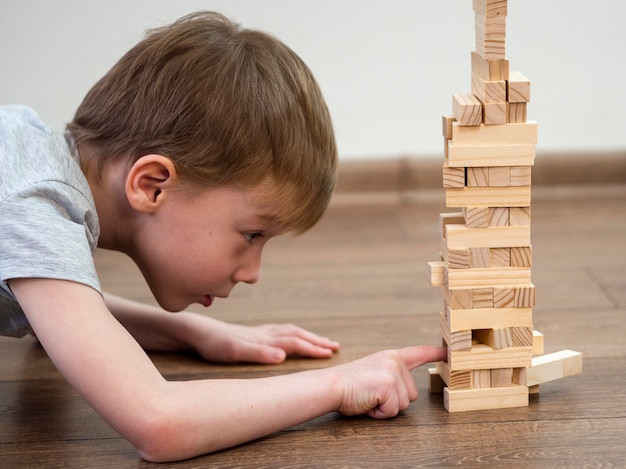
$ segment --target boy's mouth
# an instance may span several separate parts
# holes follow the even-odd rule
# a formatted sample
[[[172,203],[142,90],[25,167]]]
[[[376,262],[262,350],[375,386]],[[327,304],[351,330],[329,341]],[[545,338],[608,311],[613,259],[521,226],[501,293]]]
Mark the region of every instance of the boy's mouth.
[[[201,304],[206,307],[212,306],[211,305],[213,301],[213,297],[210,295],[205,295]]]

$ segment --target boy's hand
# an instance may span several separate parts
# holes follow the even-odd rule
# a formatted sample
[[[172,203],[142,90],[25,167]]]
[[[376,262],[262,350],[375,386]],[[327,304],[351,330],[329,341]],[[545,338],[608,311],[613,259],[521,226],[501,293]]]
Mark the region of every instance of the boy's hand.
[[[426,346],[417,346],[395,350],[380,352],[356,361],[345,364],[338,367],[342,398],[338,410],[342,414],[349,416],[365,414],[374,418],[381,419],[395,416],[401,411],[406,410],[411,402],[417,399],[418,391],[410,370],[426,363],[447,360],[447,351],[446,347]]]
[[[226,363],[247,362],[274,364],[284,361],[288,355],[294,355],[317,358],[328,358],[340,347],[338,343],[291,324],[272,324],[257,326],[248,326],[226,323],[202,316],[194,315],[194,327],[190,341],[193,349],[207,360]]]

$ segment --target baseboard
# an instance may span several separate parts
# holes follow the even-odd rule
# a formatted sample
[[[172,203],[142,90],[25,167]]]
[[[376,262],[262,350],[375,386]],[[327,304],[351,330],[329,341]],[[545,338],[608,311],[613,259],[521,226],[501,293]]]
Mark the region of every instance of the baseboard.
[[[367,159],[342,161],[339,163],[337,193],[390,192],[404,193],[417,190],[442,188],[442,160],[439,156],[422,158],[403,156],[375,160]],[[626,149],[625,151],[584,153],[538,153],[532,172],[532,186],[558,185],[626,184]]]

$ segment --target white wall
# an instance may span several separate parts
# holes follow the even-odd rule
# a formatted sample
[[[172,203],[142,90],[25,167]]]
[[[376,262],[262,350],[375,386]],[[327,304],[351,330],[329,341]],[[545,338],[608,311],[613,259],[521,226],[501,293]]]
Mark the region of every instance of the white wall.
[[[33,106],[53,128],[62,129],[90,86],[129,48],[141,38],[145,29],[165,24],[195,9],[216,9],[248,26],[269,31],[289,44],[309,64],[319,80],[334,119],[341,158],[368,157],[427,156],[441,154],[440,115],[451,112],[451,93],[469,92],[469,55],[474,46],[472,0],[112,0],[0,0],[0,104],[21,102]],[[626,149],[626,27],[626,2],[619,0],[510,0],[507,24],[507,53],[512,69],[522,71],[532,82],[529,118],[540,121],[540,150]]]

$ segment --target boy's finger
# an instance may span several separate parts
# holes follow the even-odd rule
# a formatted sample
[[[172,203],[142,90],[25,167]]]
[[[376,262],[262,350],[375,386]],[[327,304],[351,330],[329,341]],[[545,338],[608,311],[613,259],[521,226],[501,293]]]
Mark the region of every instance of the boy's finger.
[[[401,355],[406,365],[410,369],[412,369],[427,363],[447,360],[447,348],[442,346],[429,346],[425,345],[423,346],[416,346],[403,348],[398,351]]]

